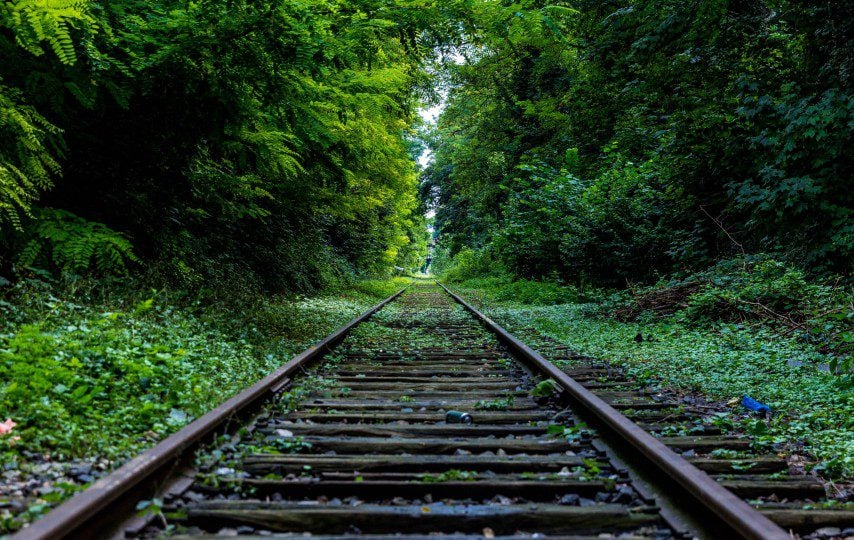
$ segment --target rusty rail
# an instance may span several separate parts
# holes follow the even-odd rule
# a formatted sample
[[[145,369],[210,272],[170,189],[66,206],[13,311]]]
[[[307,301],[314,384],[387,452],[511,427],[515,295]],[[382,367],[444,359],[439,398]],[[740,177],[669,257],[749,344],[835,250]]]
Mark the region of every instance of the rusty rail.
[[[663,474],[667,475],[693,496],[697,502],[709,510],[744,538],[760,540],[783,540],[792,538],[790,534],[711,478],[619,412],[522,342],[441,283],[438,283],[452,298],[470,312],[511,349],[514,354],[563,387],[569,398],[597,417],[601,422],[658,468]]]
[[[140,498],[139,487],[156,480],[174,469],[176,463],[217,430],[240,414],[258,404],[283,387],[292,373],[321,357],[342,340],[354,328],[404,292],[404,288],[371,308],[308,349],[296,356],[272,373],[136,457],[52,511],[47,515],[13,536],[17,540],[53,540],[93,536],[92,531],[97,521],[105,519],[104,514],[124,500]]]

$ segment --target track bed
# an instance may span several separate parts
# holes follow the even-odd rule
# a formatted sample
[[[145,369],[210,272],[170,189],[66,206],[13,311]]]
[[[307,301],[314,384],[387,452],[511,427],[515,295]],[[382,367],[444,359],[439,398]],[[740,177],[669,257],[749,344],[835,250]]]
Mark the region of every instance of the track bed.
[[[399,297],[393,297],[282,367],[279,371],[144,454],[20,534],[21,538],[110,537],[305,536],[316,538],[507,538],[541,536],[560,538],[681,538],[699,534],[695,525],[710,519],[714,537],[789,538],[788,530],[818,537],[838,526],[840,533],[851,514],[806,506],[823,498],[822,487],[810,479],[785,477],[785,462],[772,455],[750,455],[748,439],[728,436],[700,422],[696,431],[683,433],[669,426],[694,422],[692,414],[634,389],[608,366],[593,362],[576,362],[566,375],[495,327],[472,308],[466,309],[437,286],[416,285]],[[678,482],[688,495],[652,487],[634,464],[627,465],[619,454],[650,454],[650,449],[628,439],[616,443],[584,422],[597,417],[577,394],[590,391],[610,415],[662,448],[657,453],[680,464],[647,465],[646,475],[668,482],[669,470],[689,477]],[[545,345],[556,359],[572,358],[571,353],[553,342]],[[762,498],[764,517],[737,498]],[[553,394],[541,383],[549,374],[560,382]],[[739,459],[723,458],[720,449],[738,453]],[[142,498],[142,514],[134,518],[133,506]],[[223,433],[211,444],[200,444],[216,432]],[[473,422],[461,422],[458,413],[467,413]],[[700,495],[719,499],[717,506]]]
[[[571,413],[563,410],[556,424],[554,418],[561,406],[530,397],[537,380],[506,353],[496,339],[440,289],[433,287],[408,293],[356,329],[314,374],[261,414],[248,434],[216,461],[208,464],[190,489],[164,509],[176,531],[185,535],[299,533],[330,535],[368,535],[431,534],[488,536],[542,534],[593,538],[601,534],[625,534],[639,538],[662,538],[674,535],[651,500],[645,500],[632,487],[624,472],[613,467]],[[472,424],[445,422],[449,410],[467,412],[474,420]],[[573,436],[554,435],[560,425]],[[158,527],[146,529],[145,534],[160,534]]]

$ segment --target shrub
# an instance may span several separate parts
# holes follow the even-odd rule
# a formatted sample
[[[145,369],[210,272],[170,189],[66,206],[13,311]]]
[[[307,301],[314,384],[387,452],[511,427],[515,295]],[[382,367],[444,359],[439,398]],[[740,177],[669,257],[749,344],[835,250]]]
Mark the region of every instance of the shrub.
[[[463,247],[451,260],[444,273],[443,278],[450,282],[461,282],[469,279],[503,275],[507,272],[496,259],[490,249],[474,250],[468,247]]]
[[[545,305],[552,305],[568,303],[578,301],[579,297],[577,289],[571,286],[564,286],[549,282],[540,282],[525,280],[519,280],[502,285],[496,290],[495,295],[498,300],[515,301],[522,304]]]
[[[124,273],[128,262],[135,262],[139,259],[134,255],[132,244],[125,236],[103,224],[86,220],[66,211],[46,208],[34,211],[34,220],[21,234],[23,247],[19,253],[17,263],[19,267],[37,266],[47,268],[54,268],[62,272],[79,273],[94,271],[103,275]]]

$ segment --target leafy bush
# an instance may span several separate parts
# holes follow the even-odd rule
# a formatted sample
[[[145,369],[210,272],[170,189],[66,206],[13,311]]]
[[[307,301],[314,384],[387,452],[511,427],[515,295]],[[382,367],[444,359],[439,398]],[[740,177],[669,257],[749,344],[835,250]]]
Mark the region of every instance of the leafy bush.
[[[126,237],[102,224],[86,220],[64,210],[48,209],[41,209],[34,212],[35,219],[27,226],[21,235],[23,247],[20,251],[17,262],[20,267],[39,266],[43,268],[55,267],[64,272],[81,273],[92,270],[102,274],[125,273],[127,262],[139,261],[132,251],[132,245]]]
[[[51,75],[40,73],[39,91],[34,89],[32,77],[23,84],[3,84],[6,65],[15,65],[16,50],[10,54],[12,42],[30,55],[43,56],[47,50],[51,50],[64,68],[75,63],[77,56],[72,38],[73,31],[91,46],[90,39],[97,32],[98,24],[92,16],[89,0],[53,0],[49,2],[34,0],[19,0],[0,3],[0,26],[10,38],[0,38],[0,47],[4,61],[3,69],[0,73],[0,226],[8,224],[20,229],[22,215],[29,214],[32,202],[45,190],[52,186],[54,178],[59,175],[60,166],[57,160],[61,129],[50,122],[26,99],[40,92],[50,95],[52,99],[59,99]],[[33,69],[23,69],[26,74]]]
[[[684,314],[689,320],[715,319],[734,320],[743,315],[756,312],[757,308],[766,310],[767,316],[775,312],[804,314],[810,307],[827,299],[827,289],[809,282],[804,272],[768,257],[760,256],[747,259],[733,259],[720,262],[710,269],[691,278],[700,280],[708,284],[705,288],[689,297]]]
[[[687,298],[687,307],[678,314],[679,319],[694,324],[717,320],[728,321],[762,320],[781,325],[786,331],[835,353],[842,359],[849,358],[854,351],[852,329],[854,322],[854,306],[850,287],[834,282],[821,283],[809,279],[803,271],[764,254],[745,258],[723,261],[709,270],[690,277],[691,281],[705,283],[701,289]]]
[[[476,251],[468,247],[463,247],[458,253],[454,255],[449,263],[444,270],[442,276],[446,281],[453,282],[460,282],[468,279],[486,277],[505,274],[503,267],[496,260],[491,250],[485,249]]]
[[[667,267],[673,262],[669,252],[675,241],[670,225],[675,209],[686,203],[676,200],[658,181],[658,162],[653,160],[637,166],[613,151],[608,157],[611,167],[591,180],[581,180],[564,167],[558,169],[536,160],[519,166],[519,175],[506,183],[510,193],[503,226],[496,234],[494,245],[502,261],[506,261],[514,275],[527,278],[556,276],[580,282],[593,281],[609,284],[623,284],[627,276],[637,279],[648,279],[656,270]]]
[[[645,0],[618,5],[608,2],[578,2],[561,14],[536,1],[486,3],[470,17],[484,53],[448,68],[457,83],[449,92],[442,117],[428,137],[434,160],[424,173],[421,194],[435,209],[439,240],[454,248],[494,246],[497,256],[517,278],[540,278],[555,272],[565,281],[611,286],[651,282],[678,269],[701,268],[734,254],[739,245],[747,251],[774,250],[780,258],[817,272],[850,273],[854,240],[854,190],[850,190],[854,105],[849,80],[854,51],[845,40],[835,39],[840,23],[848,30],[852,19],[848,3],[754,2],[743,9],[727,2],[686,3],[674,0]]]

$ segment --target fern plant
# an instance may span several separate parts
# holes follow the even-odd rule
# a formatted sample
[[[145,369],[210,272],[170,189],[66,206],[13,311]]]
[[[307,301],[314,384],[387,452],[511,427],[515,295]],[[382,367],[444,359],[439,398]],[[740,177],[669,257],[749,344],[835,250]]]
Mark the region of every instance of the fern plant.
[[[45,42],[61,62],[67,65],[75,64],[77,58],[71,33],[73,27],[86,27],[93,30],[97,27],[97,22],[90,12],[90,3],[86,0],[19,0],[15,2],[7,2],[0,7],[0,25],[10,28],[14,34],[17,44],[36,56],[43,55]]]
[[[0,70],[0,225],[12,225],[13,229],[21,230],[21,216],[29,214],[30,205],[40,193],[52,186],[52,179],[59,175],[60,168],[56,158],[61,142],[59,129],[47,120],[26,100],[23,92],[12,83],[4,84]],[[28,0],[0,1],[0,33],[11,46],[12,41],[32,55],[41,56],[51,50],[62,64],[71,65],[77,61],[76,41],[91,54],[97,53],[90,42],[99,30],[99,25],[91,10],[91,0]],[[84,104],[91,104],[94,98],[79,84],[72,80],[66,83],[66,88]],[[4,61],[13,67],[16,59],[7,57]]]
[[[17,263],[20,267],[39,266],[53,266],[64,272],[81,273],[93,270],[101,274],[124,274],[128,262],[137,262],[131,242],[122,234],[100,223],[89,221],[64,210],[52,209],[39,209],[33,212],[35,217],[31,230],[26,230],[24,246],[19,255]]]
[[[59,173],[59,166],[47,148],[50,138],[58,135],[61,131],[45,119],[34,108],[19,103],[20,93],[0,84],[0,222],[11,223],[15,229],[21,229],[20,212],[27,213],[31,202],[39,193],[52,185],[51,176]]]

